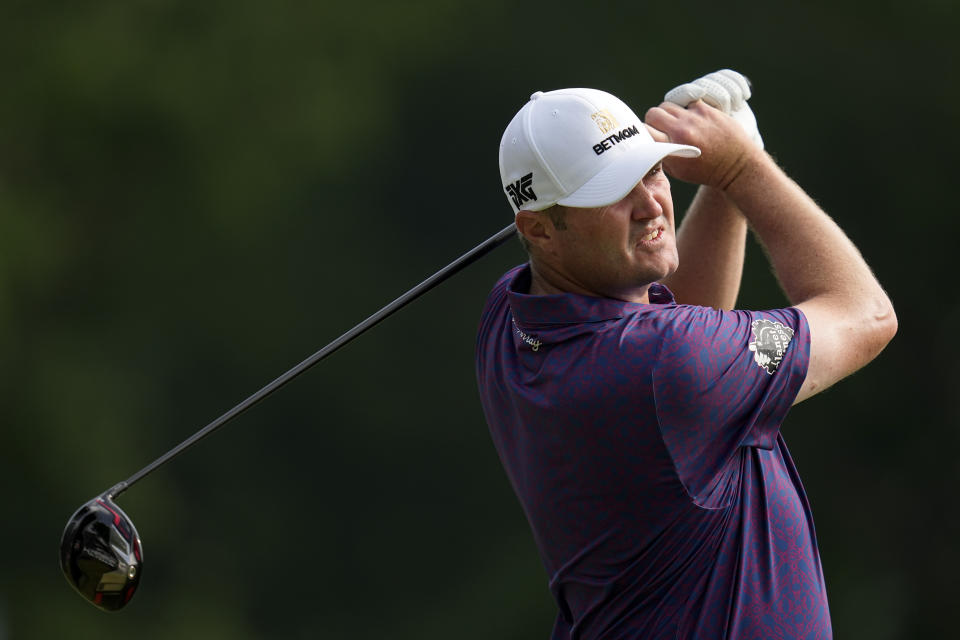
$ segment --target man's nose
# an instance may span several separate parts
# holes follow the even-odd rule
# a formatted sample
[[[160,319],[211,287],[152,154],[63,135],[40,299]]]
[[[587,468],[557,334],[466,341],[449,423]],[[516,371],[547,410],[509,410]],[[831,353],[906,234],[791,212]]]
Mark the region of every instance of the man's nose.
[[[654,218],[663,214],[663,208],[661,204],[654,196],[653,192],[644,185],[642,180],[633,189],[629,195],[632,205],[632,217],[635,219],[641,219]]]

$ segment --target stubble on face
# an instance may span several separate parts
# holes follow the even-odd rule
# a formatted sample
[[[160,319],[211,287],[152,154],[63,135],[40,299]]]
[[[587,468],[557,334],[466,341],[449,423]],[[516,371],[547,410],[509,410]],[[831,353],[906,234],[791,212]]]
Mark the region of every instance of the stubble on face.
[[[554,205],[545,211],[550,219],[555,229],[559,231],[564,231],[568,229],[566,221],[567,209],[561,205]]]
[[[625,199],[611,205],[591,209],[556,206],[544,211],[556,232],[551,248],[534,267],[540,273],[544,292],[556,293],[567,292],[639,302],[647,302],[647,289],[651,283],[661,279],[677,268],[677,259],[669,182],[657,166]],[[641,238],[655,228],[662,228],[662,234],[656,242],[641,244]]]

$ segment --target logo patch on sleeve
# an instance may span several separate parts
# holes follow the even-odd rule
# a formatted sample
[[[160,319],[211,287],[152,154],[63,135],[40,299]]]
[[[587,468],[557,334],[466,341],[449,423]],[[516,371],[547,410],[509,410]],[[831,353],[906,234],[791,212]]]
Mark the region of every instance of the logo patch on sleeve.
[[[755,363],[771,375],[776,371],[794,334],[792,329],[780,323],[760,318],[752,323],[752,330],[754,338],[749,344],[749,350],[753,352]]]

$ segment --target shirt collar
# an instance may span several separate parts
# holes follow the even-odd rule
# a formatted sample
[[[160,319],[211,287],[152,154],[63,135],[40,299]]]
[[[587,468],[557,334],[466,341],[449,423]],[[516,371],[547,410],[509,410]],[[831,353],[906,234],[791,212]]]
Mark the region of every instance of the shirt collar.
[[[529,263],[517,268],[507,284],[507,292],[510,306],[515,320],[524,326],[531,327],[538,325],[593,322],[600,322],[623,317],[648,308],[649,305],[613,299],[569,293],[546,295],[530,295],[531,274]],[[676,304],[673,295],[666,286],[652,282],[648,292],[650,303],[659,305]]]

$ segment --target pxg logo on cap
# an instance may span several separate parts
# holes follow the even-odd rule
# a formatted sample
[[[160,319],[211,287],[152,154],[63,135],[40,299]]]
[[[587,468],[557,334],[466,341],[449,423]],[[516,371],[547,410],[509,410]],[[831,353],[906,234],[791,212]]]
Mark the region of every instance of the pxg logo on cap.
[[[623,198],[655,164],[668,155],[695,157],[701,152],[694,146],[655,142],[641,121],[627,105],[611,94],[593,89],[564,89],[548,92],[536,92],[512,119],[501,139],[499,157],[502,184],[515,213],[521,209],[539,211],[556,204],[575,207],[598,207],[614,203]]]
[[[521,208],[521,204],[528,201],[536,201],[537,197],[532,188],[533,174],[531,172],[512,183],[506,185],[505,190],[516,208]]]

